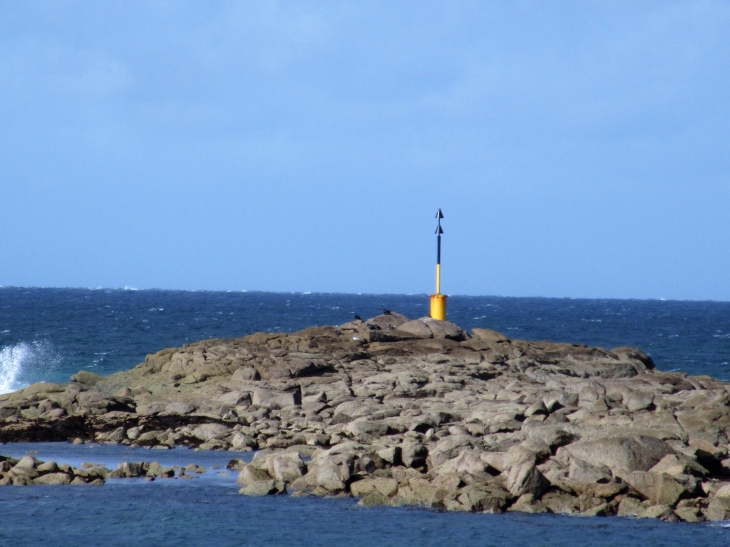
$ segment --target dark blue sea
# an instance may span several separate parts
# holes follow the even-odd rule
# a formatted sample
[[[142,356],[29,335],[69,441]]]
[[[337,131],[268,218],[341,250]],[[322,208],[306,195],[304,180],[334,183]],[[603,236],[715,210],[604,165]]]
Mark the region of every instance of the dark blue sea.
[[[109,481],[104,487],[0,487],[0,545],[16,546],[33,545],[448,545],[478,546],[531,545],[640,545],[729,545],[730,523],[692,525],[619,518],[587,518],[516,514],[494,515],[453,514],[410,508],[359,508],[353,500],[276,497],[252,499],[238,495],[234,475],[224,477],[211,470],[194,481]],[[40,380],[61,382],[82,368],[105,374],[132,367],[157,350],[210,337],[235,337],[258,331],[292,331],[318,324],[338,324],[351,320],[355,313],[367,318],[388,309],[416,318],[428,314],[428,295],[377,295],[223,292],[0,288],[0,394]],[[580,343],[610,348],[625,345],[637,346],[651,355],[659,369],[685,371],[730,380],[730,303],[641,300],[597,300],[452,296],[449,300],[449,319],[465,328],[482,327],[495,329],[515,338]],[[40,459],[70,462],[97,461],[112,466],[121,461],[155,460],[170,463],[222,466],[235,454],[196,452],[180,449],[168,452],[120,447],[40,443],[0,445],[0,454],[19,456],[33,450]]]

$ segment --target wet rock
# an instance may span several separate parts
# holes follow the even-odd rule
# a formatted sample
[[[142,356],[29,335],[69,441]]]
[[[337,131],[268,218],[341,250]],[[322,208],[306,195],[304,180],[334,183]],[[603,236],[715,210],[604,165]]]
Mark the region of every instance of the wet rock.
[[[240,489],[239,493],[248,496],[257,497],[282,493],[286,490],[283,489],[281,484],[277,484],[274,480],[266,480],[254,482]]]
[[[641,518],[655,518],[669,522],[677,522],[679,519],[670,506],[664,505],[654,505],[649,507],[648,507],[639,512],[638,517]]]
[[[641,501],[635,498],[630,497],[626,497],[619,503],[618,510],[618,516],[623,517],[633,517],[638,516],[643,509]]]
[[[483,485],[468,485],[449,495],[444,504],[447,509],[453,511],[479,512],[488,513],[501,513],[505,511],[512,499],[511,495],[503,490]]]

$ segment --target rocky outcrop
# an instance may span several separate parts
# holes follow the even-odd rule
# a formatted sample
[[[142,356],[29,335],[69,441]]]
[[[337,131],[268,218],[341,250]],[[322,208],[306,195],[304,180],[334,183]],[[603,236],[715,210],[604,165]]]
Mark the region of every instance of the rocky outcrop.
[[[47,462],[40,461],[29,455],[20,459],[16,459],[0,455],[0,486],[61,485],[103,485],[107,479],[141,478],[148,480],[171,478],[190,479],[194,478],[198,475],[206,472],[205,468],[193,463],[183,467],[178,466],[164,467],[157,462],[123,462],[113,471],[97,464],[84,463],[81,468],[75,468],[67,464],[60,464],[53,461]]]
[[[365,505],[417,504],[457,511],[495,512],[512,511],[599,515],[633,515],[691,522],[730,518],[729,385],[716,379],[657,371],[649,356],[634,348],[601,349],[578,345],[512,340],[492,330],[475,329],[470,335],[451,323],[428,318],[413,320],[394,313],[335,327],[314,327],[295,333],[258,333],[232,340],[208,340],[154,353],[136,368],[105,377],[79,372],[67,385],[43,383],[0,397],[0,441],[78,440],[167,448],[182,444],[206,449],[259,450],[251,463],[233,462],[242,494],[354,495]],[[137,472],[130,468],[112,472],[124,477]]]
[[[102,467],[86,464],[80,468],[74,468],[67,464],[58,464],[54,462],[45,462],[37,460],[33,456],[28,456],[18,459],[0,456],[0,486],[63,485],[103,485],[108,471]]]

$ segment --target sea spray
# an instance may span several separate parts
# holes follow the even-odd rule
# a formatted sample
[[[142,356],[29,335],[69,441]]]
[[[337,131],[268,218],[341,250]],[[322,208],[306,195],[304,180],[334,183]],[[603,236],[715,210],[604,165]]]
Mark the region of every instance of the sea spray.
[[[29,354],[32,350],[29,344],[24,342],[11,346],[4,347],[0,352],[0,395],[17,389],[16,380],[23,364]]]
[[[30,383],[24,380],[28,377],[43,376],[58,366],[60,362],[60,357],[56,355],[50,343],[43,341],[35,341],[31,343],[21,342],[14,345],[6,346],[0,349],[0,394],[8,393],[25,387]]]

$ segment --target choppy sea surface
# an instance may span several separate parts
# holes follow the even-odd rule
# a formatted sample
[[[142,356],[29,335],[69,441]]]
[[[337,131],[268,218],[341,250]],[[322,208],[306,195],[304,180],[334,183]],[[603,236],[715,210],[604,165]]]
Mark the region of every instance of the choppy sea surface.
[[[619,518],[580,518],[551,515],[464,515],[409,508],[359,508],[353,500],[275,497],[252,499],[238,495],[234,475],[225,478],[211,472],[194,481],[109,481],[103,488],[59,486],[0,489],[0,545],[463,545],[467,546],[542,545],[730,545],[730,529],[724,523],[692,525]],[[415,318],[428,314],[427,295],[377,295],[223,292],[0,288],[0,394],[40,380],[64,382],[81,368],[105,374],[132,367],[157,350],[210,337],[235,337],[258,331],[293,331],[313,325],[342,324],[357,314],[365,318],[389,309]],[[513,338],[579,343],[610,348],[625,345],[637,346],[651,355],[659,369],[683,371],[730,380],[730,303],[641,300],[597,300],[452,296],[449,300],[449,319],[465,328],[484,327],[498,330]],[[224,465],[233,454],[131,449],[123,447],[39,443],[0,445],[0,454],[19,456],[33,450],[40,459],[74,462],[97,461],[113,466],[120,461],[155,460],[183,464]]]

